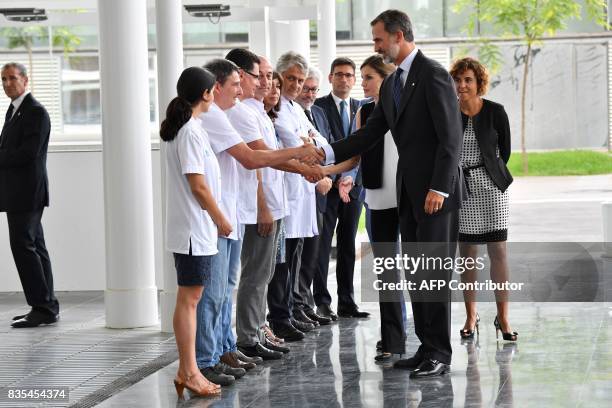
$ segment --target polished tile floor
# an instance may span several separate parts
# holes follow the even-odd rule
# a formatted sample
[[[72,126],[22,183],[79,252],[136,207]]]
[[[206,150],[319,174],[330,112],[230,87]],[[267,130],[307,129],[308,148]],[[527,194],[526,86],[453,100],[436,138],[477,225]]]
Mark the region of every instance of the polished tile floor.
[[[373,312],[372,319],[345,319],[309,334],[304,341],[291,344],[292,350],[283,361],[268,362],[233,385],[223,389],[222,397],[216,399],[196,398],[182,402],[177,400],[172,381],[178,364],[172,364],[104,402],[100,407],[165,407],[169,406],[220,407],[459,407],[608,407],[612,398],[612,306],[603,304],[511,304],[514,328],[520,333],[520,341],[515,344],[496,340],[492,321],[495,315],[494,304],[481,304],[480,313],[483,320],[479,338],[462,344],[457,333],[462,326],[463,305],[453,304],[454,319],[452,328],[454,351],[451,374],[432,379],[410,380],[407,372],[393,369],[390,364],[377,364],[373,359],[379,330],[376,304],[368,304],[361,308]],[[410,320],[408,350],[414,352],[417,346]]]
[[[393,369],[390,364],[375,364],[375,344],[379,337],[378,307],[376,303],[361,303],[361,309],[372,313],[372,318],[363,320],[345,319],[308,334],[304,341],[291,344],[292,350],[283,360],[263,364],[232,386],[223,389],[222,396],[216,399],[196,398],[181,401],[177,399],[172,382],[177,366],[175,352],[174,337],[159,332],[159,327],[130,330],[112,330],[104,328],[104,308],[102,292],[63,292],[58,294],[62,305],[62,320],[58,325],[28,330],[12,330],[8,324],[11,317],[24,311],[23,294],[0,292],[0,338],[0,388],[9,386],[20,387],[39,385],[70,387],[70,403],[52,405],[18,404],[0,399],[0,407],[62,406],[89,407],[101,400],[104,407],[338,407],[610,407],[612,399],[612,303],[512,303],[510,307],[513,329],[520,333],[517,344],[496,341],[493,324],[495,305],[488,302],[478,306],[482,320],[479,339],[462,344],[458,334],[465,316],[462,303],[452,304],[453,363],[450,374],[433,379],[409,380],[407,372]],[[509,235],[513,241],[597,242],[602,240],[601,201],[612,199],[612,176],[519,179],[513,186]],[[411,355],[418,346],[409,312],[407,348]],[[329,282],[330,293],[337,291],[331,264]],[[359,297],[359,273],[355,273],[355,289]]]
[[[451,374],[433,379],[409,380],[407,372],[393,369],[390,363],[381,364],[374,362],[375,344],[379,336],[378,310],[376,303],[363,303],[362,309],[373,313],[370,319],[343,319],[309,333],[304,341],[290,344],[292,350],[282,361],[266,362],[232,386],[224,388],[221,397],[216,399],[196,398],[178,401],[172,382],[177,366],[173,359],[174,342],[172,337],[159,333],[158,329],[112,330],[103,328],[103,305],[100,292],[59,293],[66,307],[60,325],[28,330],[0,329],[0,386],[62,386],[70,388],[70,405],[91,406],[107,397],[99,407],[139,407],[148,408],[173,406],[282,407],[406,407],[490,407],[608,407],[612,398],[612,305],[603,303],[512,303],[511,310],[513,328],[521,334],[516,344],[496,340],[492,322],[496,309],[492,303],[481,303],[479,310],[482,320],[479,339],[462,343],[458,334],[464,319],[463,304],[454,303],[452,329],[454,352]],[[0,294],[0,317],[6,320],[14,313],[17,295]],[[409,312],[407,349],[410,355],[418,345]],[[155,361],[170,356],[168,360],[152,370],[153,374],[139,376],[138,371]],[[36,406],[68,406],[64,403],[44,405],[18,404],[0,400],[1,407]]]

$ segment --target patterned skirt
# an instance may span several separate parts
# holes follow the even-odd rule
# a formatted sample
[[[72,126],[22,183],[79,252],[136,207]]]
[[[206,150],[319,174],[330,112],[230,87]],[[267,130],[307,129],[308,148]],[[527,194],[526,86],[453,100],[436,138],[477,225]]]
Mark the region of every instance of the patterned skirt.
[[[460,210],[459,237],[459,242],[480,243],[506,241],[508,228],[509,206],[508,190],[502,193],[489,176],[484,166],[480,166],[465,172],[469,195]]]

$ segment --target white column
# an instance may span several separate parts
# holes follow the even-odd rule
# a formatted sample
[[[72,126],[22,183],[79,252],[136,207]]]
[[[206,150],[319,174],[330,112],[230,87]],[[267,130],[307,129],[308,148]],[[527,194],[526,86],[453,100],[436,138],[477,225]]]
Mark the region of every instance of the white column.
[[[317,39],[319,58],[319,68],[323,74],[323,78],[320,82],[320,95],[325,95],[331,91],[331,85],[327,79],[327,75],[329,71],[332,62],[336,56],[336,31],[335,4],[335,0],[318,0],[318,24]]]
[[[264,17],[263,21],[251,22],[249,24],[249,50],[258,55],[263,55],[269,57],[271,48],[270,35],[270,30],[269,7],[263,6],[263,13]]]
[[[280,55],[288,51],[294,51],[304,56],[306,60],[310,60],[310,48],[309,25],[309,20],[295,20],[291,21],[275,21],[270,23],[271,30],[270,34],[271,44],[270,58],[274,66],[277,60]]]
[[[602,203],[603,221],[603,232],[604,252],[604,256],[612,259],[612,201]]]
[[[105,305],[107,328],[126,328],[152,326],[158,323],[157,290],[155,283],[153,230],[152,175],[149,112],[148,50],[147,43],[147,9],[146,0],[98,0],[103,151],[105,209],[106,275]]]
[[[181,0],[156,0],[156,24],[158,96],[158,116],[160,124],[165,117],[166,108],[171,100],[176,96],[176,83],[183,69],[182,14],[182,7]],[[165,250],[165,222],[166,218],[165,185],[165,144],[162,140],[160,156],[162,211],[163,244],[160,248],[163,252],[163,289],[160,295],[161,332],[173,332],[172,320],[176,301],[177,285],[176,273],[173,263],[172,254]]]

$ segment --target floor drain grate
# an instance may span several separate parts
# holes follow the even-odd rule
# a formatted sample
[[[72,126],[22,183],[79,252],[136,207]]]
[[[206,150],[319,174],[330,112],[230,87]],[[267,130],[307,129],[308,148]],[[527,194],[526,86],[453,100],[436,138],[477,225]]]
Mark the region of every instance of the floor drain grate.
[[[68,407],[70,408],[88,408],[93,407],[114,395],[135,384],[150,375],[174,362],[178,359],[178,353],[175,349],[156,358],[143,366],[131,371],[98,390],[89,394]]]

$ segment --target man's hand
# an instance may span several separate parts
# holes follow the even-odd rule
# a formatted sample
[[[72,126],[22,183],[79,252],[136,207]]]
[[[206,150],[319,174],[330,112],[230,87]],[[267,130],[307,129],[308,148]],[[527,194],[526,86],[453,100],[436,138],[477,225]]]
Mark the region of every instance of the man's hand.
[[[314,183],[318,182],[323,179],[326,175],[326,174],[323,168],[319,165],[314,165],[316,166],[311,166],[306,168],[306,169],[301,172],[302,176],[308,181],[312,183]]]
[[[218,231],[218,235],[223,237],[227,237],[231,234],[232,230],[232,227],[228,220],[224,217],[221,219],[217,225]]]
[[[269,236],[273,228],[274,222],[273,218],[270,211],[267,206],[261,206],[258,208],[257,221],[257,231],[260,236],[265,237]]]
[[[426,214],[431,215],[437,212],[442,209],[444,198],[443,196],[435,192],[430,190],[427,195],[425,201],[424,210]]]
[[[339,181],[338,186],[339,195],[341,199],[344,203],[349,203],[351,199],[349,194],[354,185],[353,180],[351,176],[346,176]]]
[[[316,185],[316,191],[323,195],[327,194],[331,188],[333,183],[331,178],[327,177],[324,177],[323,179],[319,181]]]
[[[322,152],[322,150],[311,143],[306,143],[300,147],[299,147],[297,156],[295,157],[305,164],[312,165],[322,163],[326,156]]]

